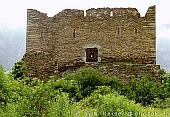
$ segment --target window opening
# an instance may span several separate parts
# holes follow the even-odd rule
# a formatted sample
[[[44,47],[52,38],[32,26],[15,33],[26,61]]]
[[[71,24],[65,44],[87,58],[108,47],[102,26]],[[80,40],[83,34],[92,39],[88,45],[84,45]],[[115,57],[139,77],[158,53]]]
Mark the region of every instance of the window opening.
[[[86,51],[86,62],[97,62],[98,60],[98,49],[96,48],[87,48]]]

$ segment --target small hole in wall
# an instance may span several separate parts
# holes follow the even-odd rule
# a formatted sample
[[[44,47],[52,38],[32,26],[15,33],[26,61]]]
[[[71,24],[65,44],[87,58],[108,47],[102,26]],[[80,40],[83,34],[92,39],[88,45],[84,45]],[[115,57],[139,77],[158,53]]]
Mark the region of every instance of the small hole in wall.
[[[73,36],[75,39],[75,28],[73,32]]]
[[[120,34],[120,28],[118,28],[118,34]]]
[[[138,32],[138,31],[135,27],[134,29],[134,34],[137,34]]]

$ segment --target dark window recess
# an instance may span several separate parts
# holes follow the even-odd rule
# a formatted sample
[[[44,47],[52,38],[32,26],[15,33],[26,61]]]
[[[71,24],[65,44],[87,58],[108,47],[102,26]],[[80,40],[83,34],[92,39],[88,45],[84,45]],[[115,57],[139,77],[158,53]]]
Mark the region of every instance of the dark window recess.
[[[118,34],[120,34],[120,29],[118,27]]]
[[[134,32],[136,35],[137,33],[137,29],[135,27]]]
[[[98,49],[96,48],[87,48],[86,51],[86,62],[97,62],[98,60]]]
[[[73,36],[75,39],[75,28],[73,32]]]

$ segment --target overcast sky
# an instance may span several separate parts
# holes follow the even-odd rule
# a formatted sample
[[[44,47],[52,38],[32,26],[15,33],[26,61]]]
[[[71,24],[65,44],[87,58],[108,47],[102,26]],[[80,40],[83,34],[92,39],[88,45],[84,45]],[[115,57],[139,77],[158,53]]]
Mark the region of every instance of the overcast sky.
[[[112,8],[117,7],[132,7],[137,8],[141,15],[142,16],[144,16],[149,6],[156,5],[156,14],[157,34],[158,36],[162,36],[169,37],[170,39],[170,1],[168,0],[5,0],[1,0],[0,5],[0,24],[9,25],[12,27],[19,26],[19,27],[23,26],[26,27],[27,9],[36,9],[40,11],[48,14],[48,16],[52,16],[63,10],[68,8],[71,9],[79,9],[86,10],[90,8],[97,8],[108,7]]]

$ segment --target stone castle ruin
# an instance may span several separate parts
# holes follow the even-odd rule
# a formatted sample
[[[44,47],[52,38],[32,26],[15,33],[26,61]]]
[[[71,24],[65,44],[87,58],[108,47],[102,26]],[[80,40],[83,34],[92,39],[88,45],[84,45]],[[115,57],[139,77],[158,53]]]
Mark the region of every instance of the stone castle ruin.
[[[160,65],[156,65],[156,48],[155,15],[155,6],[148,7],[148,9],[144,17],[141,17],[140,14],[136,8],[102,8],[94,9],[94,8],[86,10],[86,15],[83,10],[71,9],[66,9],[60,12],[53,17],[49,17],[45,14],[33,9],[27,9],[27,26],[26,53],[23,58],[23,59],[27,66],[27,76],[32,77],[41,77],[53,75],[62,73],[67,70],[73,70],[78,68],[82,66],[90,66],[98,69],[103,72],[108,72],[116,76],[122,77],[126,76],[126,77],[134,75],[140,77],[142,74],[149,73],[153,74],[155,77],[159,78]],[[133,64],[115,64],[118,63],[125,63],[129,62]]]

